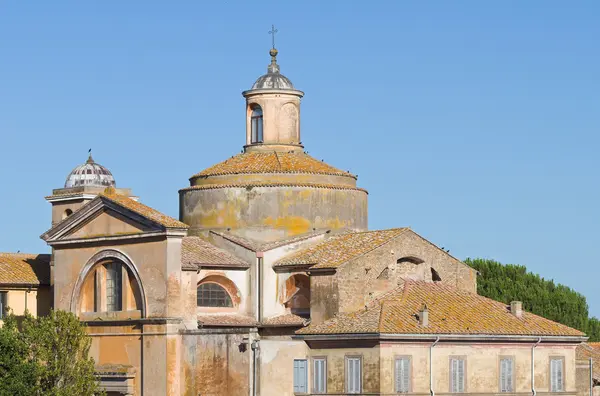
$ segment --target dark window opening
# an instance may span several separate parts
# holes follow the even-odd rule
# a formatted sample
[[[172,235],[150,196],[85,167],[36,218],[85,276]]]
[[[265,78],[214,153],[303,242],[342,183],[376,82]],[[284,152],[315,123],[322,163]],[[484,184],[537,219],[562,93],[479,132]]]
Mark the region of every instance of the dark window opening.
[[[431,268],[431,271],[432,281],[437,282],[441,281],[442,280],[440,276],[437,271],[433,268]]]
[[[263,114],[262,110],[260,106],[256,106],[252,108],[251,119],[251,143],[263,143]]]
[[[197,290],[197,306],[206,307],[233,307],[232,299],[225,289],[221,286],[215,283],[211,283],[207,282],[200,285]]]

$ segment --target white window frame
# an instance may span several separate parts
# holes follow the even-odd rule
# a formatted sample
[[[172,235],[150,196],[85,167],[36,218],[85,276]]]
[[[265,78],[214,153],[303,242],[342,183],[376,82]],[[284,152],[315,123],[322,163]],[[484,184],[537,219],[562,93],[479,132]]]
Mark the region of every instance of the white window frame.
[[[404,356],[396,356],[394,360],[394,365],[393,369],[394,375],[394,388],[395,392],[401,394],[406,393],[410,393],[412,390],[412,357],[403,355]],[[408,375],[406,384],[402,384],[402,380],[399,376],[399,364],[405,361],[407,362],[407,367]]]
[[[344,376],[346,393],[351,394],[358,394],[362,393],[363,379],[362,356],[356,355],[349,355],[345,357],[345,374]],[[354,362],[358,361],[358,376],[353,379],[350,378],[350,362],[355,363]],[[355,368],[352,368],[354,374]]]
[[[313,360],[312,386],[312,392],[315,394],[327,394],[327,357],[314,357]],[[322,372],[319,372],[317,368],[317,363],[321,361]],[[322,381],[319,384],[319,379]]]
[[[499,363],[499,391],[503,393],[511,393],[515,392],[515,377],[516,379],[515,370],[515,360],[514,356],[500,356]],[[507,373],[505,370],[506,366],[502,363],[506,361],[510,362],[510,369]]]
[[[451,356],[449,359],[449,393],[465,393],[467,390],[467,361],[466,356]],[[455,362],[462,362],[462,382],[460,379],[460,372],[458,367],[458,363],[456,363],[456,372],[455,369]]]
[[[565,385],[565,360],[564,356],[551,356],[549,360],[549,371],[550,392],[564,392],[566,388]],[[560,364],[556,367],[560,370],[560,381],[553,376],[555,364]]]
[[[309,386],[308,369],[308,359],[304,358],[294,358],[293,373],[293,384],[294,394],[307,394]],[[295,389],[300,385],[297,385],[299,378],[296,371],[296,363],[301,361],[305,362],[304,363],[304,368],[303,372],[304,380],[304,389]]]

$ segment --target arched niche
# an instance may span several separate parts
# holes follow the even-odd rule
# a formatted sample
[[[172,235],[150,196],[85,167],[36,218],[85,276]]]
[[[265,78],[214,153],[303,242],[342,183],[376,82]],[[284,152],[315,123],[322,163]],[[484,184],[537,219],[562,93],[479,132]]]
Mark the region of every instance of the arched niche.
[[[136,317],[135,313],[142,318],[146,317],[146,299],[144,289],[136,266],[128,256],[118,250],[107,249],[94,254],[88,261],[81,271],[72,294],[70,311],[79,316],[119,316],[119,312],[130,312],[129,317]]]
[[[283,286],[284,289],[282,293],[282,297],[284,306],[289,309],[291,313],[299,316],[306,317],[310,317],[310,278],[304,274],[294,274],[288,278]]]

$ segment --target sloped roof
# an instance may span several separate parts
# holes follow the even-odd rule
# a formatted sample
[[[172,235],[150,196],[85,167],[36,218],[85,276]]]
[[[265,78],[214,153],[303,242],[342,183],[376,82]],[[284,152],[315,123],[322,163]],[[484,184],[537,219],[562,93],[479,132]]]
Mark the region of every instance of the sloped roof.
[[[229,232],[213,231],[211,229],[210,233],[217,235],[254,252],[271,250],[279,247],[309,239],[318,236],[329,233],[331,230],[322,230],[308,233],[274,241],[266,242],[258,241],[242,237]]]
[[[114,189],[109,187],[104,192],[98,195],[126,208],[146,218],[167,228],[189,228],[188,225],[160,212],[159,211],[123,195],[117,194]]]
[[[199,177],[219,175],[238,174],[279,173],[298,173],[321,174],[356,177],[354,175],[336,168],[314,158],[302,152],[273,152],[248,152],[236,155],[222,162],[212,166],[192,176],[191,179]]]
[[[192,267],[197,268],[197,266],[231,267],[248,268],[249,264],[226,251],[218,248],[199,237],[193,236],[183,237],[182,248],[182,267]]]
[[[332,236],[317,245],[296,252],[277,261],[273,267],[281,267],[303,265],[314,265],[310,268],[336,268],[342,264],[354,258],[364,254],[388,242],[408,229],[409,228],[396,228],[394,229],[346,233]]]
[[[51,255],[47,254],[4,253],[0,253],[0,285],[50,285],[50,265]]]
[[[310,322],[310,319],[306,319],[300,316],[291,313],[276,316],[265,319],[261,324],[261,325],[269,327],[275,327],[298,326],[304,326]]]
[[[202,314],[198,316],[199,327],[209,326],[222,327],[232,326],[247,327],[254,327],[258,325],[258,323],[254,318],[247,316],[239,314]]]
[[[297,334],[353,334],[360,333],[383,334],[414,334],[487,335],[543,336],[568,336],[583,337],[584,333],[566,326],[524,311],[522,317],[518,318],[510,312],[506,304],[499,302],[443,284],[423,281],[406,281],[403,286],[368,305],[367,308],[353,313],[339,315],[322,323],[299,330]],[[423,305],[427,305],[429,312],[429,325],[425,327],[418,324],[417,314]]]

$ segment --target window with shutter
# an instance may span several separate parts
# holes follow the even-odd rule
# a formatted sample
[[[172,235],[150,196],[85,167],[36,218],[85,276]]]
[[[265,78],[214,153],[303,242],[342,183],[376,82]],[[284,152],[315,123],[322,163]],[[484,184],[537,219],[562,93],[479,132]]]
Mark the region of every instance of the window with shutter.
[[[346,360],[346,385],[347,393],[361,393],[361,385],[362,379],[361,374],[361,357],[347,357]]]
[[[505,357],[500,359],[500,392],[514,392],[513,380],[514,372],[514,362],[513,358],[509,357]]]
[[[410,364],[411,362],[410,357],[398,357],[395,361],[395,389],[397,393],[406,393],[410,392]]]
[[[294,362],[293,380],[294,382],[294,393],[308,393],[308,371],[307,360],[303,359],[295,359]]]
[[[326,387],[327,389],[326,383],[327,379],[326,358],[314,358],[313,361],[313,393],[322,394],[326,393]]]
[[[460,393],[464,392],[465,388],[465,360],[461,358],[450,358],[450,392],[455,393]]]
[[[0,292],[0,319],[4,318],[7,313],[7,292]]]
[[[564,391],[564,360],[561,358],[552,358],[550,362],[551,388],[551,392],[560,392]]]

